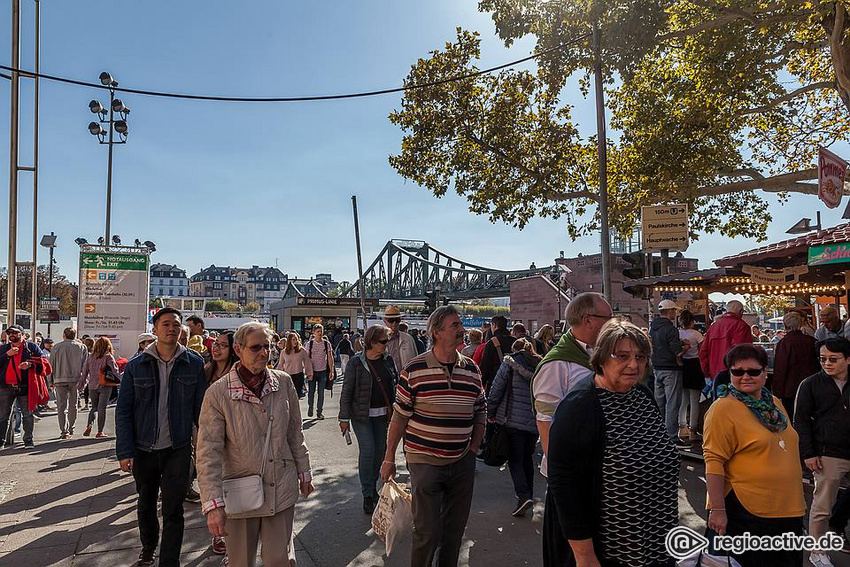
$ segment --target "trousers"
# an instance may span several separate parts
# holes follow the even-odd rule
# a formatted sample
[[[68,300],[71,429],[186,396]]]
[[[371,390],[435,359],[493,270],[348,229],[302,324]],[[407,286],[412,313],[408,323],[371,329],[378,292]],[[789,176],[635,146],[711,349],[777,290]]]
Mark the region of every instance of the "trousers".
[[[314,371],[312,380],[309,381],[308,392],[308,406],[311,411],[314,407],[314,403],[317,391],[318,389],[318,397],[316,409],[318,413],[323,413],[323,408],[325,391],[325,387],[329,374],[328,370],[322,371]]]
[[[358,442],[359,450],[358,472],[363,498],[376,500],[378,479],[381,465],[386,451],[386,443],[388,424],[385,416],[378,417],[354,418],[350,422]]]
[[[654,369],[656,383],[655,392],[656,402],[660,410],[664,413],[665,419],[665,428],[670,438],[674,440],[678,439],[678,420],[683,388],[682,386],[683,374],[681,370]]]
[[[102,432],[105,424],[107,407],[113,387],[101,386],[96,389],[90,390],[91,406],[87,421],[87,426],[91,426],[95,420],[96,415],[97,421],[98,432]]]
[[[226,538],[227,554],[230,567],[255,567],[258,543],[262,541],[261,554],[264,566],[273,567],[294,567],[296,563],[293,536],[294,506],[269,517],[264,517],[241,519],[228,519],[226,526],[228,534]]]
[[[73,429],[77,418],[77,407],[78,391],[75,383],[55,383],[55,391],[57,403],[59,427],[61,433],[68,433],[70,429]]]
[[[28,397],[26,393],[21,393],[8,386],[0,386],[0,433],[5,436],[8,428],[14,402],[17,400],[22,415],[23,437],[24,443],[33,442],[33,436],[34,418],[28,407]]]
[[[850,460],[821,456],[822,470],[814,473],[815,487],[809,517],[809,534],[817,538],[824,536],[829,529],[829,521],[833,505],[835,502],[842,479],[850,472]]]

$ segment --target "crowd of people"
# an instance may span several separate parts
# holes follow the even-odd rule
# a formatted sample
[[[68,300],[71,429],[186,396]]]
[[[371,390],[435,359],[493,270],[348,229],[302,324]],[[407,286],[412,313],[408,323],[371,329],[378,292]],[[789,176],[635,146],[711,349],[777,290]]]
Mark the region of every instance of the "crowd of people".
[[[31,392],[42,376],[54,388],[60,438],[73,437],[80,395],[87,392],[89,410],[83,435],[105,438],[106,409],[116,392],[116,452],[120,468],[134,477],[138,497],[137,514],[142,549],[137,566],[154,566],[157,547],[161,567],[179,566],[186,500],[199,503],[212,537],[211,548],[233,567],[254,566],[259,548],[265,566],[294,565],[293,527],[296,500],[314,492],[310,455],[303,434],[300,400],[307,397],[307,418],[324,419],[324,392],[341,378],[339,432],[356,438],[363,513],[372,514],[379,502],[379,487],[397,474],[398,446],[402,446],[412,492],[413,529],[411,566],[457,565],[476,480],[476,457],[482,458],[497,435],[507,440],[507,459],[516,503],[506,512],[519,519],[535,508],[535,454],[542,445],[541,471],[546,481],[542,546],[545,565],[673,566],[664,537],[678,522],[679,451],[701,442],[705,461],[708,535],[804,533],[803,463],[816,482],[807,532],[817,538],[831,531],[843,535],[850,513],[850,497],[839,495],[841,480],[850,470],[850,391],[847,387],[850,347],[836,309],[828,310],[816,330],[800,310],[786,312],[772,367],[760,343],[767,334],[743,321],[743,304],[731,300],[703,334],[695,328],[695,317],[669,300],[661,301],[648,330],[618,318],[601,294],[583,293],[572,299],[565,312],[567,328],[559,338],[550,324],[530,336],[524,326],[497,315],[480,329],[464,330],[458,310],[448,305],[432,312],[426,333],[410,333],[397,306],[387,306],[382,322],[355,335],[343,334],[332,342],[317,324],[306,342],[294,331],[278,336],[265,324],[253,322],[224,333],[206,332],[203,319],[164,307],[153,316],[153,333],[139,335],[138,353],[129,360],[117,358],[107,337],[77,339],[74,328],[65,328],[62,341],[30,340],[19,326],[6,328],[0,350],[0,432],[12,428],[13,407],[20,407],[24,446],[33,447],[33,418],[42,400]],[[740,565],[801,566],[803,550],[735,552]],[[810,549],[807,560],[817,567],[832,565],[824,549]]]

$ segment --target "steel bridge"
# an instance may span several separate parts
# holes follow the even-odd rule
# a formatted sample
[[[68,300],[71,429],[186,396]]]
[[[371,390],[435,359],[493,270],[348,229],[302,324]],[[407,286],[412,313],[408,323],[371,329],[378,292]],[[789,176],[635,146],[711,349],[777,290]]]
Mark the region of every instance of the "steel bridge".
[[[395,239],[388,242],[363,275],[366,297],[394,300],[424,300],[435,293],[443,298],[460,300],[505,297],[509,295],[509,284],[511,280],[540,274],[552,274],[556,267],[549,267],[507,271],[488,268],[458,259],[435,248],[423,241],[401,240]],[[359,297],[359,280],[341,293],[345,297]]]

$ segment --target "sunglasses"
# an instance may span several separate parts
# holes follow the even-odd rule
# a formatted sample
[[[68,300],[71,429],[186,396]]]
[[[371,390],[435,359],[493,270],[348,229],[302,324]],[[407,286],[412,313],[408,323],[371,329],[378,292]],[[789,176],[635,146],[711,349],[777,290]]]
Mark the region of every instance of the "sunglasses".
[[[271,347],[269,344],[261,344],[257,345],[254,345],[246,346],[250,351],[254,353],[258,353],[262,351],[262,350],[269,351],[270,353]]]
[[[390,318],[386,318],[384,319],[386,323],[390,324],[395,323],[399,323],[401,320],[402,319],[397,317],[394,317]]]
[[[739,368],[734,368],[729,370],[733,376],[740,377],[746,374],[752,377],[756,377],[761,375],[765,368],[752,369],[754,368],[747,369]]]
[[[827,357],[821,356],[820,355],[819,360],[821,364],[829,362],[829,363],[834,364],[842,360],[842,358],[836,357]]]
[[[388,344],[389,340],[390,339],[384,339],[376,341],[377,342],[384,345]]]

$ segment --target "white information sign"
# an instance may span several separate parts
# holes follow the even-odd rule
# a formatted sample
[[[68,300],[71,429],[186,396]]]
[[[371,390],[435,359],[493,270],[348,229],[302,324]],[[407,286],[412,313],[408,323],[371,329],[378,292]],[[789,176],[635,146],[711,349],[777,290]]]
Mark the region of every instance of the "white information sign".
[[[136,353],[138,335],[146,331],[148,309],[149,269],[149,256],[147,251],[122,250],[117,251],[82,249],[80,256],[78,327],[79,336],[87,334],[93,337],[105,336],[111,339],[117,357],[123,356],[129,358]]]
[[[688,210],[686,204],[670,204],[672,205],[642,206],[642,250],[647,251],[671,250],[678,251],[685,251],[689,245],[688,222]]]

